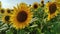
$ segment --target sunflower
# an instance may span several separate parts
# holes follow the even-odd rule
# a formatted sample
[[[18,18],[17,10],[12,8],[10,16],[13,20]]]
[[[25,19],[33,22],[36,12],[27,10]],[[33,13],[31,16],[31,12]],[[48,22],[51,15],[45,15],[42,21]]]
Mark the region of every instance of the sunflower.
[[[10,15],[4,15],[2,18],[3,23],[7,23],[10,22]]]
[[[31,7],[31,4],[28,6]]]
[[[0,9],[0,20],[1,20],[3,16],[4,16],[6,12],[5,13],[5,9]]]
[[[5,14],[2,18],[2,22],[5,23],[9,23],[10,21],[10,15],[9,14]]]
[[[11,10],[9,9],[7,9],[7,13],[11,13]]]
[[[11,22],[14,28],[15,27],[17,29],[22,29],[29,25],[30,22],[32,18],[32,12],[30,12],[30,10],[27,5],[28,4],[22,3],[19,4],[21,5],[18,5],[17,9],[15,6],[14,8],[14,12],[11,17],[11,21],[13,22]]]
[[[55,17],[56,15],[57,17],[58,10],[58,6],[56,2],[48,2],[46,5],[46,12],[48,12],[48,20],[49,20]]]
[[[41,7],[44,7],[44,0],[41,0]]]
[[[3,23],[10,22],[10,14],[7,13],[5,9],[5,12],[2,17],[2,19]]]
[[[4,10],[6,9],[2,8],[1,0],[0,2],[0,14],[4,13],[6,11]]]
[[[39,7],[39,6],[38,2],[34,2],[32,6],[33,9],[37,10]]]
[[[5,13],[5,9],[1,9],[0,12],[0,14],[4,14]]]
[[[14,9],[6,9],[6,13],[8,14],[12,14],[13,10]]]

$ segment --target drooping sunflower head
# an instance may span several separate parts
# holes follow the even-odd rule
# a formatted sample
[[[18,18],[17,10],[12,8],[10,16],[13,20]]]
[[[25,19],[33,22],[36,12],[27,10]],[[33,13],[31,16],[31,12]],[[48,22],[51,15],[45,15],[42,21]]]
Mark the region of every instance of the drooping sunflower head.
[[[39,6],[40,5],[36,2],[34,2],[32,6],[33,9],[37,9]]]
[[[32,13],[31,13],[29,8],[28,7],[25,3],[21,3],[18,7],[19,8],[14,8],[14,13],[11,17],[11,19],[13,27],[15,27],[17,29],[22,29],[29,25],[30,22],[32,18]]]
[[[47,10],[45,11],[49,12],[48,15],[48,20],[49,20],[55,16],[56,16],[58,12],[57,8],[58,10],[58,7],[56,3],[54,2],[48,2],[47,6],[46,4],[47,9],[46,7]]]

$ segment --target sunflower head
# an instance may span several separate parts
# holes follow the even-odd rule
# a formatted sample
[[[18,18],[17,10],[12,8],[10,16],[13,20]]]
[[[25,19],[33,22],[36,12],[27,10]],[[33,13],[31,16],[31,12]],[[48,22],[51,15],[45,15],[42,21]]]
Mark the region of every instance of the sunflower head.
[[[2,8],[0,11],[1,14],[4,14],[5,12],[4,8],[3,10]]]
[[[49,20],[55,16],[57,16],[58,10],[57,11],[58,7],[57,4],[54,2],[48,2],[46,6],[47,11],[46,9],[47,13],[48,11],[48,20]]]
[[[12,16],[11,17],[11,21],[13,22],[11,22],[14,28],[15,27],[17,29],[22,29],[29,25],[30,22],[32,18],[32,13],[31,13],[29,8],[28,8],[27,4],[23,3],[22,3],[16,7],[18,7],[17,9],[15,6],[14,11],[14,12]]]
[[[57,8],[56,4],[54,3],[53,3],[49,5],[49,10],[50,14],[52,14],[56,12]]]
[[[41,4],[44,4],[44,1],[41,1]]]
[[[11,14],[9,14],[6,12],[6,8],[3,12],[3,10],[0,12],[4,14],[1,16],[1,21],[2,19],[3,23],[10,22],[10,18]]]
[[[6,14],[12,14],[13,10],[14,9],[8,9],[7,7],[6,12]]]
[[[11,9],[10,11],[8,8],[7,13],[11,13]]]
[[[9,22],[10,20],[10,15],[6,15],[4,18],[5,23],[6,22]]]
[[[34,2],[32,7],[35,9],[37,9],[39,6],[40,5],[36,2]]]
[[[10,15],[8,14],[4,14],[4,16],[2,16],[2,19],[3,23],[7,23],[10,22]]]
[[[28,6],[31,7],[31,4]]]
[[[44,0],[41,0],[41,7],[44,7]]]

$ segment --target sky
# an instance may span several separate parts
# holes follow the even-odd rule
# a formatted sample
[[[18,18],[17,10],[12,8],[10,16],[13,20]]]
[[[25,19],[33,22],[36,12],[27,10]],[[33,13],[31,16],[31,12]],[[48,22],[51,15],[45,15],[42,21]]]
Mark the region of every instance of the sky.
[[[24,2],[28,4],[32,4],[32,3],[36,2],[40,3],[41,0],[0,0],[2,4],[2,8],[12,8],[18,4],[22,2]],[[50,0],[43,0],[45,1],[45,3]]]

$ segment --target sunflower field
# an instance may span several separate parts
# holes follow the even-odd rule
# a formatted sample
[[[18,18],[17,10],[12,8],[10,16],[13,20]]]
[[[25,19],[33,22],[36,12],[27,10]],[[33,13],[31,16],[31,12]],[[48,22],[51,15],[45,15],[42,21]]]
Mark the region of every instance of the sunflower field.
[[[13,9],[5,8],[7,9],[2,8],[1,5],[2,5],[0,0],[0,34],[60,34],[60,0],[52,0],[45,3],[44,2],[46,1],[42,0],[41,1],[40,3],[36,2],[32,3],[34,4],[28,4],[30,5],[26,4],[28,3],[22,2],[13,7]]]

